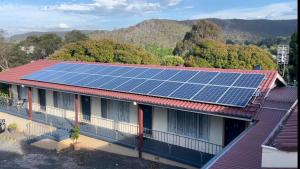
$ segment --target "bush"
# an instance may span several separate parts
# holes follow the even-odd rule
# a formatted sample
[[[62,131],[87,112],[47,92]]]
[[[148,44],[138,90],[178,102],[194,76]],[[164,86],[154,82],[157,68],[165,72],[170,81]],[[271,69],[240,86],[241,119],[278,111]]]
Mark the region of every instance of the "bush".
[[[78,139],[80,135],[80,128],[78,127],[74,127],[74,128],[70,130],[70,138],[74,141],[72,142],[77,142]]]
[[[12,123],[8,125],[8,128],[11,129],[16,129],[17,128],[17,124],[16,123]]]
[[[161,62],[163,62],[160,64],[167,66],[179,66],[184,64],[184,61],[182,57],[178,56],[166,55],[168,56],[165,56],[163,57]]]

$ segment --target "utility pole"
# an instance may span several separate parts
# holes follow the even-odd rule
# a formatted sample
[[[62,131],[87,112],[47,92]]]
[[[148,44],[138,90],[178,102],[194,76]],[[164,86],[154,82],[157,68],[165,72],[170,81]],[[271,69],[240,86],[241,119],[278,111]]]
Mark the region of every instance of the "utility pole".
[[[279,72],[282,72],[282,76],[284,77],[285,70],[287,66],[285,65],[288,65],[289,57],[289,46],[287,45],[278,45],[277,50],[277,62],[279,69],[283,69]]]

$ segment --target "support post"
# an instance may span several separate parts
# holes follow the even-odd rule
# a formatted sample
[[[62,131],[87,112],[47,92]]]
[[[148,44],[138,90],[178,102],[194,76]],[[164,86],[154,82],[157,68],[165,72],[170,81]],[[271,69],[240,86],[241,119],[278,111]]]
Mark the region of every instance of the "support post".
[[[139,158],[142,158],[143,142],[143,110],[140,105],[138,110],[139,114],[138,117],[139,125],[138,140],[138,146],[139,154]]]
[[[28,103],[29,109],[28,107],[29,112],[28,110],[28,116],[31,121],[32,119],[32,88],[30,87],[28,87]]]
[[[74,103],[75,107],[75,127],[78,127],[78,96],[79,95],[75,94],[75,105]]]

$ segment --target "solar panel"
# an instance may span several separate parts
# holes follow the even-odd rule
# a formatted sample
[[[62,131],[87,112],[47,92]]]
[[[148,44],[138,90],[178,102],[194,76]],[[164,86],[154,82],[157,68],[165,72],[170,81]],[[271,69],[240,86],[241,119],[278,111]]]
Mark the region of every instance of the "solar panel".
[[[205,72],[201,71],[197,73],[193,78],[188,81],[192,83],[197,83],[206,84],[214,78],[218,73],[219,72]]]
[[[109,76],[100,76],[99,79],[96,80],[91,82],[91,83],[85,85],[88,87],[94,88],[98,88],[104,84],[107,83],[112,80],[116,78],[115,77]]]
[[[169,98],[192,101],[239,107],[245,107],[251,99],[264,79],[264,74],[258,74],[228,73],[214,71],[178,70],[170,69],[148,68],[122,66],[86,64],[60,63],[25,76],[22,79],[54,83],[83,87],[139,94]]]
[[[184,99],[188,99],[192,98],[195,94],[196,93],[201,90],[204,86],[205,85],[195,84],[187,84],[189,83],[185,84],[180,87],[169,96],[169,97],[174,98]]]
[[[95,75],[87,75],[83,76],[80,78],[77,77],[77,81],[75,81],[71,83],[72,85],[81,86],[85,86],[93,81],[95,81],[95,80],[100,78],[103,76]]]
[[[91,74],[95,74],[95,72],[99,71],[104,69],[105,67],[94,65],[90,65],[90,68],[85,71],[84,72],[84,73]],[[82,71],[81,73],[83,73]]]
[[[129,71],[121,76],[125,77],[135,77],[149,69],[145,68],[134,68],[134,69]]]
[[[79,69],[84,66],[84,65],[76,66],[78,65],[69,64],[71,65],[68,65],[62,68],[61,70],[68,72],[73,72],[74,71],[75,73],[75,70]],[[84,71],[84,68],[83,70],[79,70],[78,72]],[[86,66],[84,67],[88,67],[88,65],[85,65]]]
[[[63,82],[66,84],[72,85],[78,81],[79,81],[86,78],[88,76],[85,74],[78,74],[75,76],[67,79]]]
[[[128,72],[134,68],[127,67],[123,67],[119,69],[108,74],[109,75],[115,76],[119,76]]]
[[[150,93],[151,95],[162,96],[167,96],[169,95],[175,90],[182,85],[182,83],[176,82],[164,82],[164,83],[160,85],[160,86],[156,88],[152,91]]]
[[[163,70],[163,71],[157,74],[150,79],[163,80],[167,80],[169,79],[176,74],[180,72],[177,70]]]
[[[186,82],[187,81],[192,78],[196,73],[197,75],[197,71],[185,71],[183,70],[181,71],[171,78],[170,81]]]
[[[108,67],[105,69],[100,70],[102,71],[97,72],[97,74],[104,75],[108,75],[108,74],[113,72],[116,71],[122,67],[114,66],[110,66],[112,67]]]
[[[154,76],[164,70],[162,69],[147,69],[146,71],[137,76],[137,78],[150,78]]]
[[[212,103],[217,101],[220,97],[221,96],[223,95],[228,88],[229,87],[213,86],[207,86],[205,87],[191,99],[205,102],[209,102]]]
[[[132,79],[128,81],[123,84],[122,84],[116,88],[114,89],[118,91],[123,91],[128,92],[141,84],[147,80],[144,79]]]
[[[130,78],[126,78],[120,77],[121,78],[116,78],[105,84],[101,86],[100,87],[100,88],[105,89],[113,89],[128,81],[129,79],[130,81]]]
[[[218,85],[231,86],[237,79],[240,75],[241,74],[235,73],[220,73],[208,84]]]
[[[220,99],[217,103],[227,104],[228,105],[238,105],[242,107],[246,106],[249,101],[253,95],[255,91],[255,89],[237,88],[230,88],[225,94],[224,96],[220,98]]]
[[[257,88],[260,84],[264,77],[264,75],[260,74],[242,74],[240,78],[235,82],[233,86],[244,87],[246,87]]]
[[[148,80],[146,81],[136,88],[132,90],[131,91],[135,93],[146,94],[153,90],[153,89],[157,87],[161,84],[163,83],[163,81],[155,80]]]

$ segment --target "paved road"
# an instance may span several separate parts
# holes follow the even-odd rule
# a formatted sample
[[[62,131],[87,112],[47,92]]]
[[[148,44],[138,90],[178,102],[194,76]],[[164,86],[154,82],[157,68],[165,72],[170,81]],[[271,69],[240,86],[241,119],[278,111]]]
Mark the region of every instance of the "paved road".
[[[24,136],[20,135],[16,135],[11,137],[10,138],[8,133],[0,134],[0,168],[3,169],[70,169],[135,169],[172,169],[176,167],[164,165],[157,163],[153,162],[125,156],[118,155],[101,151],[95,151],[83,150],[76,152],[69,149],[59,153],[34,147],[27,144],[23,141]]]

